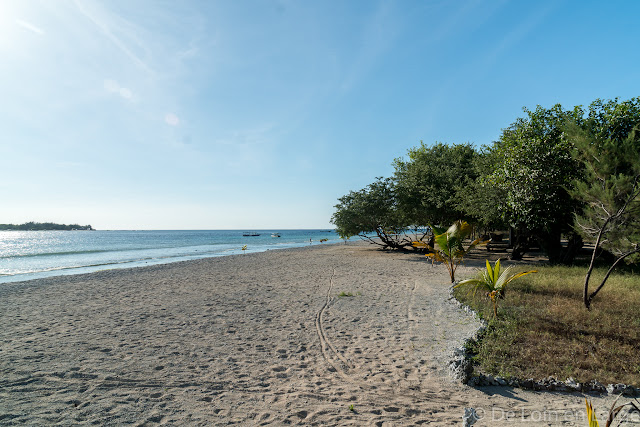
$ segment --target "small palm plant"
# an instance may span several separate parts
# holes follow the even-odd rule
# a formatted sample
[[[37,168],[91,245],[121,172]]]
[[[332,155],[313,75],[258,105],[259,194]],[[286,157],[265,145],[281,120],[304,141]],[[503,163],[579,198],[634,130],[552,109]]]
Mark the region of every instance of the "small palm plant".
[[[629,414],[634,413],[640,414],[640,405],[632,401],[628,402],[627,403],[616,407],[616,404],[620,396],[618,396],[611,406],[605,426],[606,427],[612,427],[614,421],[617,421],[619,427]],[[585,398],[586,407],[588,423],[588,427],[600,427],[596,417],[595,412],[590,402]],[[625,414],[617,420],[616,417],[620,414]],[[626,407],[627,411],[623,411]]]
[[[441,262],[445,264],[449,272],[452,284],[455,280],[455,271],[464,258],[476,245],[487,243],[477,239],[470,243],[468,247],[463,247],[463,241],[473,232],[473,227],[465,221],[458,220],[446,230],[436,227],[431,226],[434,233],[434,241],[437,249],[422,241],[412,242],[413,247],[427,248],[431,252],[425,255],[431,257],[433,261]]]
[[[509,274],[512,271],[513,265],[501,270],[500,259],[498,259],[492,268],[490,262],[486,259],[486,269],[479,272],[478,276],[472,279],[464,280],[455,285],[454,288],[465,286],[471,286],[476,293],[479,290],[485,291],[487,295],[492,301],[494,315],[497,319],[497,311],[498,299],[504,298],[505,288],[511,282],[525,275],[538,272],[535,270],[513,274]]]
[[[593,408],[591,403],[585,398],[586,408],[588,423],[588,427],[599,427],[599,424],[596,417],[595,412]]]

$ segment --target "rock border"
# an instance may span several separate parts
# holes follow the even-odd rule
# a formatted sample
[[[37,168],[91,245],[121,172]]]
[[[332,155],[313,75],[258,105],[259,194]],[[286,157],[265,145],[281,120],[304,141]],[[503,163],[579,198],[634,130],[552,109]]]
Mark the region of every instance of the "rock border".
[[[452,378],[472,387],[493,386],[511,387],[537,391],[550,391],[590,393],[616,395],[620,394],[629,397],[640,397],[640,388],[624,384],[611,384],[605,385],[595,380],[583,383],[576,382],[573,378],[569,378],[565,381],[560,381],[553,376],[542,380],[512,378],[508,379],[481,374],[473,376],[473,368],[472,355],[467,351],[468,345],[478,341],[488,326],[485,320],[481,319],[482,325],[473,335],[465,340],[462,346],[455,349],[451,354],[448,369],[449,374]],[[460,309],[479,318],[478,314],[469,306],[461,302],[454,297],[452,284],[449,289],[449,301]]]

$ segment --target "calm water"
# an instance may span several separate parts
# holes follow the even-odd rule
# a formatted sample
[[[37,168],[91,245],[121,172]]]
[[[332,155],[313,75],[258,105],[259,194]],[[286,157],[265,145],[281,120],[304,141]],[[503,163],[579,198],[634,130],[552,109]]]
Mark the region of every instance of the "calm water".
[[[242,231],[216,230],[212,231],[0,231],[0,283],[5,283],[59,275],[84,273],[113,268],[126,268],[242,253],[242,245],[247,245],[246,253],[319,244],[321,239],[328,239],[328,243],[334,243],[340,240],[333,231],[323,230],[258,230],[259,236],[244,237]],[[272,233],[279,233],[282,237],[272,237]]]

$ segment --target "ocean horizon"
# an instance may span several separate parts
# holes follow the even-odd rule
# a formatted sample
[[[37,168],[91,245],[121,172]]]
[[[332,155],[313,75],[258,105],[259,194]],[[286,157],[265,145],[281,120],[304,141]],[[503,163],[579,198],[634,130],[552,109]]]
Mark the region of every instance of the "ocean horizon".
[[[0,284],[11,283],[55,276],[81,274],[117,268],[132,268],[206,258],[333,243],[341,241],[333,229],[251,229],[247,230],[122,230],[66,231],[0,231]]]

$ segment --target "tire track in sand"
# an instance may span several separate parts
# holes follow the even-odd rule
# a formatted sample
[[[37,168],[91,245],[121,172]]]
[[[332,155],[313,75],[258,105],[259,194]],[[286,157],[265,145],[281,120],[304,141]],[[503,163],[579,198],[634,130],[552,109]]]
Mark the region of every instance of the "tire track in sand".
[[[324,329],[323,322],[324,313],[328,308],[333,300],[332,296],[331,296],[334,284],[335,268],[334,268],[329,279],[329,286],[324,304],[315,316],[315,321],[316,331],[320,341],[322,354],[324,358],[334,370],[345,378],[348,371],[352,366],[344,356],[337,350],[328,337]]]
[[[323,325],[324,314],[330,307],[334,299],[332,295],[336,273],[335,267],[329,279],[329,286],[324,304],[316,314],[315,319],[316,332],[320,341],[323,358],[338,375],[349,382],[353,388],[358,390],[364,401],[376,402],[376,396],[387,395],[394,396],[400,394],[404,397],[416,402],[427,400],[433,403],[439,403],[445,405],[456,404],[464,406],[464,401],[460,401],[452,393],[439,390],[431,390],[422,388],[418,385],[409,388],[403,387],[399,390],[397,382],[371,384],[358,377],[354,367],[335,347],[328,337]],[[408,290],[409,295],[406,301],[407,331],[407,340],[415,333],[413,323],[418,320],[413,310],[418,284],[417,279]],[[394,405],[390,405],[388,411],[398,410]],[[321,394],[316,392],[312,397]],[[418,413],[422,411],[417,408]]]

